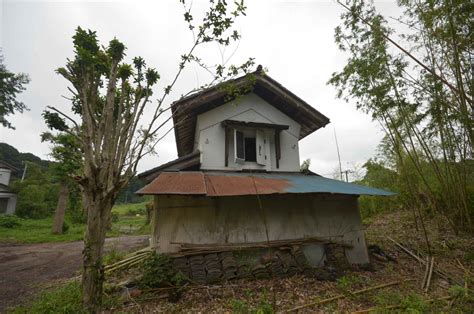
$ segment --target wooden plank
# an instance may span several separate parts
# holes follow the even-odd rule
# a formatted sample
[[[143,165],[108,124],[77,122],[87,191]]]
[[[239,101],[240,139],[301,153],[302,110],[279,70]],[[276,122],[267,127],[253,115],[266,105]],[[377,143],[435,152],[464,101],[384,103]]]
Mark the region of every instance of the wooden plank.
[[[255,122],[250,122],[231,120],[224,120],[223,122],[222,120],[222,125],[227,126],[239,126],[248,127],[263,128],[267,128],[279,130],[285,130],[289,129],[289,125],[284,125],[267,123]]]

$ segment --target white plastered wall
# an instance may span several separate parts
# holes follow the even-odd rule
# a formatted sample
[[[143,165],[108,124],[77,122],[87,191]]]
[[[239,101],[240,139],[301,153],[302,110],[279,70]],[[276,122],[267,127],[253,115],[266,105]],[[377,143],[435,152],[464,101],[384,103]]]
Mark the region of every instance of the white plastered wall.
[[[255,94],[251,93],[240,97],[239,100],[229,102],[223,105],[197,116],[196,130],[195,149],[201,150],[201,169],[206,170],[227,170],[260,169],[270,171],[277,171],[298,172],[300,167],[298,140],[300,132],[300,125],[295,121]],[[270,129],[263,129],[267,144],[267,152],[269,156],[266,165],[260,165],[248,162],[243,165],[235,163],[234,154],[234,140],[233,133],[230,131],[229,142],[229,152],[228,167],[225,167],[225,131],[220,122],[225,120],[230,120],[287,125],[289,126],[289,130],[283,130],[280,135],[281,158],[279,164],[279,168],[276,168],[276,159],[274,137],[274,130]]]

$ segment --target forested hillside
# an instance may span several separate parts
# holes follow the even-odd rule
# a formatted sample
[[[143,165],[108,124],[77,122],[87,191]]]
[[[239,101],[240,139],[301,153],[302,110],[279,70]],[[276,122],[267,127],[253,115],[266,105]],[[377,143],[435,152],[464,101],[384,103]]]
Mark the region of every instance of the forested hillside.
[[[14,147],[6,143],[0,143],[0,160],[3,160],[7,162],[18,169],[23,169],[25,162],[30,162],[35,164],[43,168],[47,168],[50,163],[49,161],[43,160],[39,157],[31,153],[26,153],[20,152]],[[16,177],[21,176],[21,173],[14,173],[13,176]]]

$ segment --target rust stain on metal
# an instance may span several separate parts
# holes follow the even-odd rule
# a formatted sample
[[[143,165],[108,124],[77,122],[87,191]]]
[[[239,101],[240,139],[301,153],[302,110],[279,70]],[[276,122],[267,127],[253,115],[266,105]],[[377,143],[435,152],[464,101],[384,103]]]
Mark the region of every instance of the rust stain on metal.
[[[163,172],[157,178],[138,192],[136,194],[171,194],[219,196],[227,196],[250,195],[263,194],[284,193],[291,185],[288,180],[283,179],[267,178],[254,176],[250,175],[246,176],[236,176],[221,174],[206,174],[198,172],[183,172],[169,173]]]
[[[216,175],[206,175],[206,184],[208,193],[207,196],[220,196],[243,195],[249,195],[256,194],[255,187],[251,177],[245,176],[238,176]]]
[[[184,173],[178,172],[163,172],[149,184],[137,192],[137,194],[173,194],[196,195],[206,195],[206,188],[204,180],[204,174],[201,172],[188,172]]]
[[[258,177],[253,177],[257,188],[258,194],[265,194],[282,193],[286,193],[288,188],[293,185],[287,180],[283,179],[270,178]]]
[[[206,175],[206,184],[208,192],[207,196],[227,196],[250,195],[263,194],[284,193],[285,191],[290,185],[289,181],[282,179],[272,179],[259,177],[249,176],[214,175]]]

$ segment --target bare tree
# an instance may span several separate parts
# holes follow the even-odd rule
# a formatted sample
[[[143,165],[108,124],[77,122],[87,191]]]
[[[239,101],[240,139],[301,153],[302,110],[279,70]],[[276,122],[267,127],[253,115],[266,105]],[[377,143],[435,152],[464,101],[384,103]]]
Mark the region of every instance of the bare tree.
[[[53,111],[52,116],[61,118],[64,123],[68,125],[63,131],[77,137],[84,155],[83,174],[75,178],[81,186],[84,204],[87,215],[87,225],[84,241],[82,286],[84,306],[91,312],[96,312],[100,309],[102,294],[103,272],[102,259],[106,228],[110,217],[111,210],[120,189],[125,186],[136,171],[138,163],[144,156],[152,151],[161,137],[159,133],[170,119],[160,119],[169,108],[163,105],[186,65],[194,61],[212,73],[214,77],[213,82],[248,69],[253,63],[252,58],[240,67],[233,66],[227,67],[220,65],[214,68],[214,72],[201,61],[194,53],[198,46],[210,43],[217,43],[226,46],[239,39],[240,35],[233,27],[236,18],[246,13],[243,2],[236,3],[230,8],[225,1],[210,1],[210,6],[199,25],[193,25],[193,15],[182,0],[185,10],[184,18],[194,36],[194,41],[189,51],[181,57],[176,74],[156,101],[151,120],[142,126],[141,119],[145,109],[152,101],[152,89],[161,77],[156,70],[147,66],[141,57],[133,58],[133,65],[123,62],[126,46],[117,39],[111,40],[107,48],[100,46],[94,32],[78,28],[73,38],[74,46],[74,58],[57,71],[72,84],[71,90],[74,111],[82,118],[78,123],[71,117],[53,107],[48,108]]]

